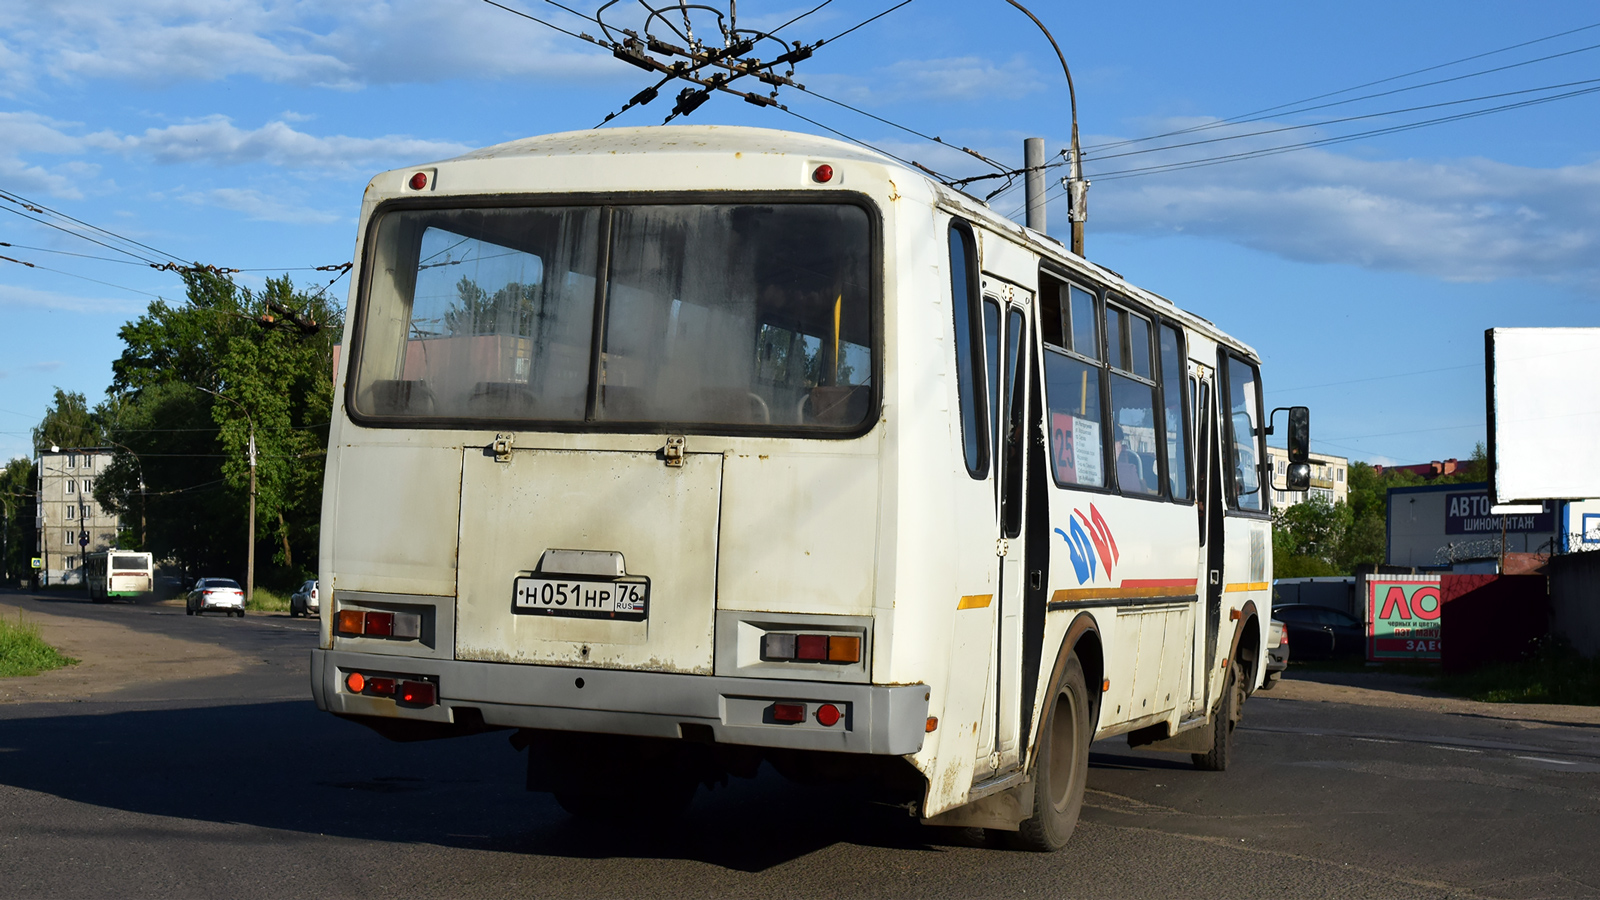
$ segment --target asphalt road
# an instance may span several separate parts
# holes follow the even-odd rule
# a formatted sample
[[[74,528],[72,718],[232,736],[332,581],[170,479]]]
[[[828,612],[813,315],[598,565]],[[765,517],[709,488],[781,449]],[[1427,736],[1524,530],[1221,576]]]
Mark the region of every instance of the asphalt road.
[[[920,827],[902,811],[854,803],[847,790],[794,787],[770,772],[701,796],[671,832],[597,831],[576,826],[549,798],[522,791],[522,761],[501,733],[443,742],[396,744],[314,709],[305,678],[314,624],[281,616],[187,619],[180,609],[56,601],[33,601],[42,613],[111,619],[134,629],[220,645],[246,656],[250,664],[233,675],[138,685],[77,703],[0,703],[0,896],[319,897],[341,896],[742,897],[1559,897],[1600,895],[1600,729],[1254,696],[1247,705],[1230,772],[1198,773],[1183,758],[1135,751],[1113,740],[1094,746],[1086,810],[1069,848],[1055,855],[1036,855],[985,848],[970,832]]]

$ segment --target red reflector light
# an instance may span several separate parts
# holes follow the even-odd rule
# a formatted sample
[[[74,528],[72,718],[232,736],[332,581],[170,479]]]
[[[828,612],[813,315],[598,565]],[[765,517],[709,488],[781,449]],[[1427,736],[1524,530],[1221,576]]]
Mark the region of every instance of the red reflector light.
[[[816,167],[812,175],[814,181],[818,183],[827,183],[833,179],[834,171],[831,165],[823,164]]]
[[[358,610],[341,610],[337,615],[336,629],[340,634],[353,635],[359,635],[363,634],[364,614]]]
[[[392,696],[396,690],[396,679],[389,677],[373,677],[367,680],[367,687],[370,693],[387,696]]]
[[[776,703],[770,708],[775,722],[794,723],[804,722],[806,718],[806,708],[804,704]]]
[[[826,660],[828,656],[829,637],[825,635],[797,635],[796,640],[796,657],[802,660],[817,661]]]
[[[390,636],[393,632],[394,614],[385,612],[365,612],[363,633],[368,636]]]
[[[351,672],[346,679],[346,686],[349,691],[353,693],[360,693],[364,690],[365,684],[365,678],[360,672]]]
[[[817,710],[816,717],[819,723],[826,727],[830,727],[838,723],[842,716],[841,712],[834,704],[824,704]]]
[[[416,172],[409,178],[409,186],[414,190],[421,190],[427,187],[428,183],[428,176],[426,172]]]
[[[399,684],[399,698],[403,703],[418,705],[434,705],[437,701],[437,691],[435,685],[429,682],[405,681]]]

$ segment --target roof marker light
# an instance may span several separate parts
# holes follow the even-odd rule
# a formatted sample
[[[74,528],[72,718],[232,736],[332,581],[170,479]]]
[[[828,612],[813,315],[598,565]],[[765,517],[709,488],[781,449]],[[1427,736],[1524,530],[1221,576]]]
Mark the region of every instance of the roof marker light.
[[[815,168],[812,174],[812,179],[817,183],[829,183],[833,178],[834,174],[834,170],[832,166],[827,164],[821,164]]]
[[[414,190],[422,190],[428,186],[429,177],[426,172],[419,171],[413,174],[410,178],[408,183],[410,188]]]

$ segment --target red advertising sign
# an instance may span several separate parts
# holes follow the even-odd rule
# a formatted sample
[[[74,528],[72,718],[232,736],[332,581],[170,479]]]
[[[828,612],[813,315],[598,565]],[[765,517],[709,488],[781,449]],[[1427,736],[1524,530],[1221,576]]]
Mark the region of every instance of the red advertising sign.
[[[1374,661],[1393,659],[1440,660],[1442,600],[1439,577],[1408,577],[1368,576],[1367,581],[1367,658]]]

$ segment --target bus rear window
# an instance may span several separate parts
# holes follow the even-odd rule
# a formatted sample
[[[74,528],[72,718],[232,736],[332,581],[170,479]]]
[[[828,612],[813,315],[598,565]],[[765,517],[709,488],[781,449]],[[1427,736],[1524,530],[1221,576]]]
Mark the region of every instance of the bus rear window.
[[[131,569],[142,570],[147,566],[144,558],[140,556],[127,556],[113,556],[111,562],[112,569]]]
[[[854,429],[869,421],[874,363],[871,305],[871,227],[864,210],[844,204],[684,205],[395,211],[378,222],[361,316],[361,344],[352,390],[353,412],[365,416],[494,426],[500,422],[615,423],[625,430],[671,425],[691,428]],[[605,285],[595,284],[604,264]]]

